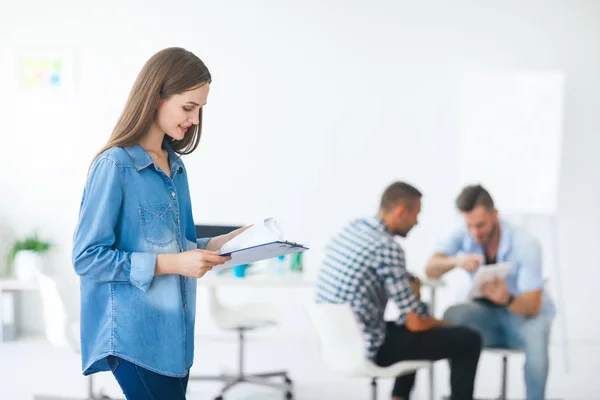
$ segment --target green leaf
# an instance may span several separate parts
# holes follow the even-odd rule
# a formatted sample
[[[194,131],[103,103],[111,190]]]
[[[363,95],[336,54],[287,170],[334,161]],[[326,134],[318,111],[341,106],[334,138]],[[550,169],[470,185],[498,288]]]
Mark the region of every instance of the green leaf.
[[[18,252],[26,250],[42,253],[48,251],[53,245],[49,242],[38,239],[37,234],[32,235],[34,236],[27,237],[21,240],[16,240],[13,244],[12,248],[9,254],[9,258],[8,260],[9,266],[12,265],[15,257]]]

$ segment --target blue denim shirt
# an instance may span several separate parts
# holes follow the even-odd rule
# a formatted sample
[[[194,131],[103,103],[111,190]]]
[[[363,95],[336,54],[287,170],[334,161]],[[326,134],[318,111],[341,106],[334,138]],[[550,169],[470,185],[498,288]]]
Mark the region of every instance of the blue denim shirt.
[[[118,356],[147,369],[167,376],[185,377],[193,362],[196,289],[196,280],[178,275],[154,275],[157,253],[175,253],[205,247],[209,239],[196,240],[187,176],[183,162],[165,141],[164,147],[168,150],[172,177],[167,176],[154,162],[150,155],[139,145],[126,148],[116,147],[106,150],[93,162],[83,194],[78,223],[74,235],[73,262],[75,270],[80,277],[81,301],[81,346],[83,374],[110,370],[105,358],[109,355]]]
[[[500,220],[500,237],[496,262],[511,262],[511,270],[505,278],[507,290],[515,296],[519,296],[526,292],[543,289],[545,284],[543,276],[541,247],[537,239],[525,230],[511,224],[506,221]],[[442,242],[438,243],[436,252],[451,256],[461,253],[486,255],[483,247],[476,242],[465,226],[461,226]],[[555,307],[546,290],[543,290],[541,312],[547,316],[555,316]]]

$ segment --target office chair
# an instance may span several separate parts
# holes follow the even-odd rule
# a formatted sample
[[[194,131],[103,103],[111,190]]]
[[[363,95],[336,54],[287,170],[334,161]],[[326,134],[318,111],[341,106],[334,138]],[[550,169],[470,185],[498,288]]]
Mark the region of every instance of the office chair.
[[[216,324],[220,329],[234,331],[238,334],[239,355],[238,362],[238,372],[234,375],[224,374],[216,376],[195,376],[190,374],[189,381],[221,381],[225,383],[220,393],[214,400],[223,400],[224,393],[239,383],[250,383],[270,387],[284,391],[286,399],[293,399],[292,382],[288,375],[287,371],[276,371],[261,373],[247,374],[244,369],[244,355],[245,333],[251,330],[272,326],[277,323],[277,314],[274,308],[269,304],[250,304],[234,308],[223,305],[219,300],[216,294],[216,289],[211,287],[209,291],[209,311]],[[283,378],[284,383],[275,383],[268,378],[279,377]]]
[[[383,378],[393,378],[414,372],[421,368],[428,368],[433,364],[429,361],[401,361],[387,367],[381,367],[366,358],[364,344],[360,328],[349,304],[313,303],[308,306],[307,311],[319,338],[320,350],[326,364],[332,369],[349,376],[365,377],[371,379],[372,400],[377,400],[377,380]]]

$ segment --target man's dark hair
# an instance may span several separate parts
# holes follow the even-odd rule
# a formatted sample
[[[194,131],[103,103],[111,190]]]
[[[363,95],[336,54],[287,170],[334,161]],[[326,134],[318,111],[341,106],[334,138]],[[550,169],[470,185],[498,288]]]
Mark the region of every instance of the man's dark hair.
[[[470,212],[478,206],[482,206],[491,211],[495,208],[494,202],[490,194],[485,188],[478,184],[465,187],[458,196],[455,203],[458,210],[463,213]]]
[[[421,192],[411,185],[403,182],[395,182],[388,186],[382,195],[380,209],[385,212],[389,211],[399,204],[402,203],[409,204],[411,207],[415,200],[421,198],[422,196]]]

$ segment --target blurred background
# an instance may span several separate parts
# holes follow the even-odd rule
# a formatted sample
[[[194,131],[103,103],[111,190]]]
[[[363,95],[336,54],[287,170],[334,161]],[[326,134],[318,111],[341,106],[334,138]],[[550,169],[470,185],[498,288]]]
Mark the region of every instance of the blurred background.
[[[186,158],[196,225],[241,226],[273,215],[289,239],[310,246],[303,259],[303,278],[309,283],[317,274],[327,240],[350,219],[375,214],[383,188],[395,180],[409,181],[424,193],[420,223],[402,243],[410,271],[421,275],[435,244],[461,222],[452,204],[462,185],[480,181],[493,195],[502,215],[528,227],[543,243],[544,273],[558,309],[552,332],[549,398],[600,400],[596,375],[600,365],[600,316],[595,297],[600,279],[600,159],[597,155],[600,144],[600,4],[596,1],[347,1],[111,1],[100,2],[0,0],[0,103],[2,150],[0,161],[0,265],[4,340],[0,345],[0,399],[29,399],[38,394],[71,397],[85,397],[86,387],[77,352],[48,339],[48,325],[78,320],[79,283],[71,264],[71,242],[89,162],[108,139],[139,70],[150,56],[164,47],[181,46],[197,54],[214,76],[208,103],[204,110],[203,136],[198,150]],[[314,331],[301,306],[314,293],[310,284],[291,287],[236,285],[219,287],[220,298],[233,305],[259,300],[278,305],[282,317],[277,327],[253,333],[248,339],[248,369],[281,368],[290,370],[297,399],[368,398],[368,381],[344,376],[328,369],[319,356]],[[196,371],[212,373],[236,369],[236,336],[217,327],[206,306],[210,292],[201,284],[198,299]],[[64,317],[54,317],[38,286],[7,262],[15,243],[27,249],[26,238],[40,240],[29,247],[51,245],[36,264],[54,281],[65,309]],[[494,398],[500,389],[501,361],[485,354],[478,370],[476,396]],[[435,297],[437,316],[462,296],[463,280],[459,273],[450,275]],[[525,398],[521,355],[514,356],[509,371],[509,398]],[[265,388],[240,386],[231,392],[230,399],[281,399],[281,394]],[[435,364],[435,399],[449,393],[447,363]],[[212,398],[219,392],[217,383],[192,383],[189,398]],[[419,372],[414,398],[430,398],[429,374]],[[97,380],[111,397],[121,394],[112,376],[103,373]],[[392,381],[381,381],[381,398],[388,398]]]

